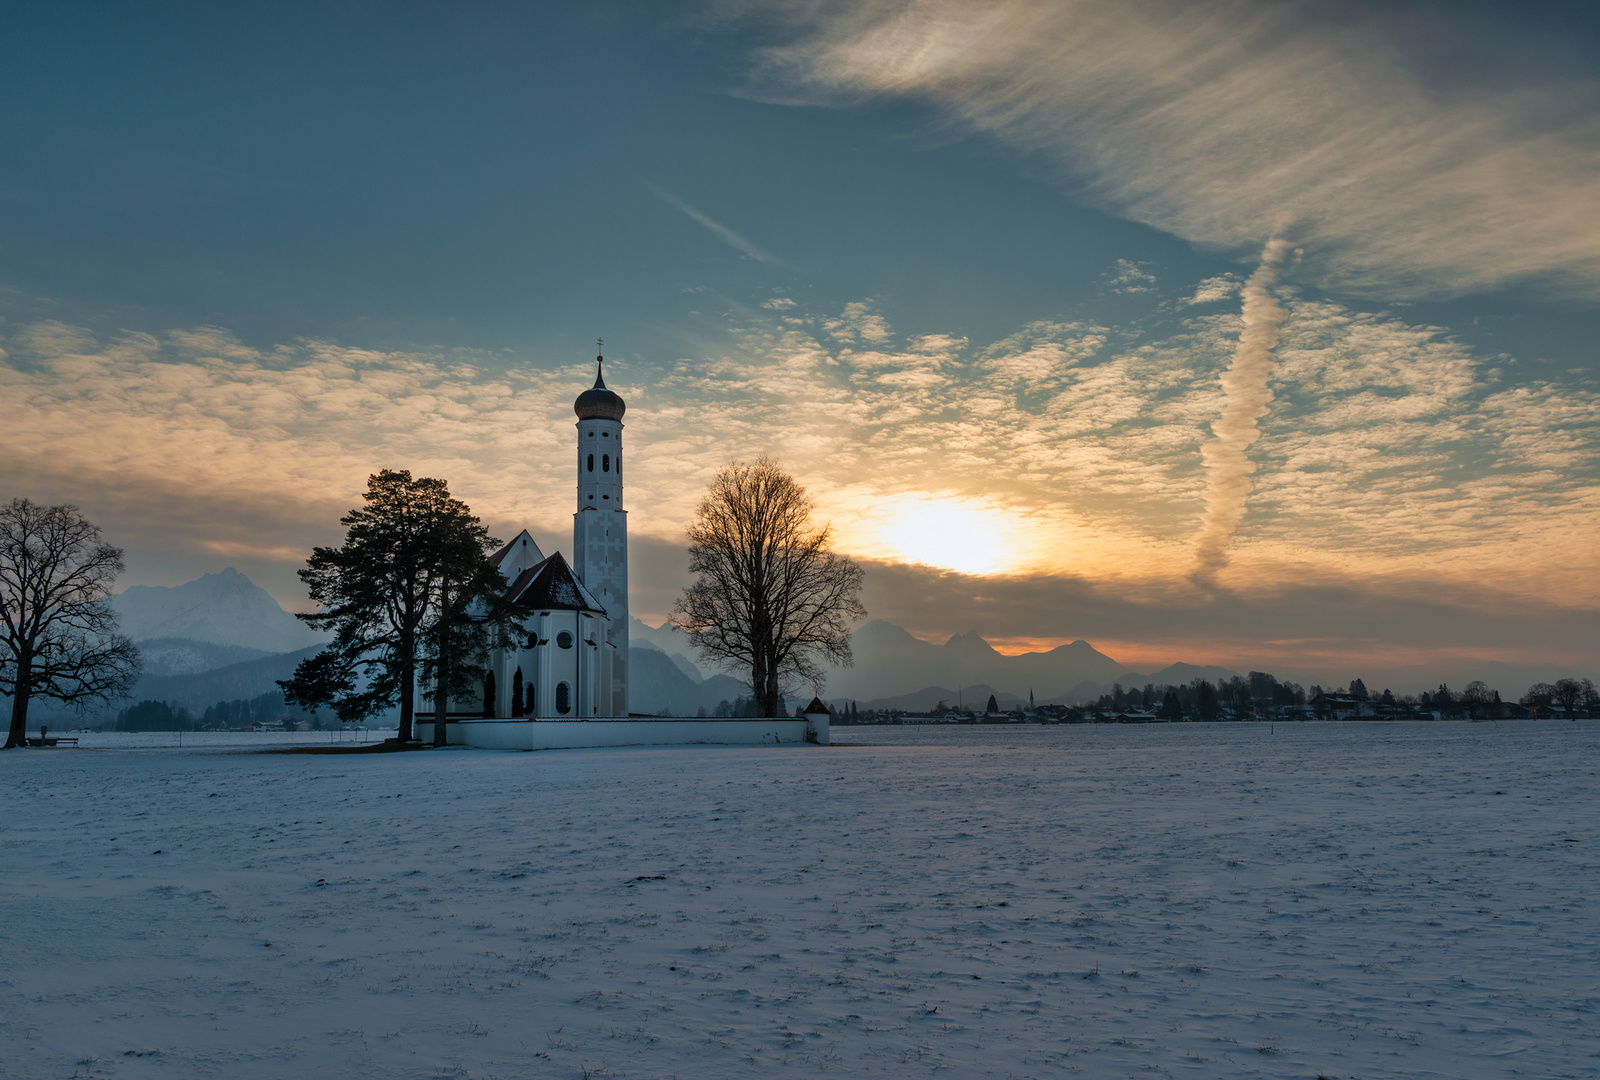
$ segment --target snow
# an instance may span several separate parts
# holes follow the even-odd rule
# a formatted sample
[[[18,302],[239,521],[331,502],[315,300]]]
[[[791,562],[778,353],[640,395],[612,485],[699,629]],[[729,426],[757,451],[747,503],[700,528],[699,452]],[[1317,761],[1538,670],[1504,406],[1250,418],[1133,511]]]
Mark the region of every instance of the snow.
[[[208,746],[169,736],[97,736],[80,748],[0,754],[3,872],[0,878],[0,1074],[9,1077],[709,1077],[859,1075],[1453,1077],[1600,1075],[1600,865],[1595,798],[1600,722],[1504,724],[1338,724],[836,730],[834,747],[680,747],[516,753],[462,750],[359,756],[264,755],[247,748],[329,735],[212,737]]]

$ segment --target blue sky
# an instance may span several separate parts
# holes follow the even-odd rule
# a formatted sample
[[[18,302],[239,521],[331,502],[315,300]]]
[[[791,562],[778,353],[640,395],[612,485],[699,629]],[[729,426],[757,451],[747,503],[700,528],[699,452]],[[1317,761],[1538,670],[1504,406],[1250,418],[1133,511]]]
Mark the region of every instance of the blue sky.
[[[711,470],[731,457],[774,452],[811,487],[847,549],[870,562],[868,606],[930,637],[972,628],[1019,648],[1085,636],[1128,658],[1346,666],[1403,650],[1418,661],[1546,655],[1594,672],[1600,565],[1584,538],[1599,522],[1595,287],[1600,286],[1600,36],[1584,5],[923,3],[632,5],[15,5],[0,17],[0,347],[13,420],[0,431],[10,492],[84,505],[130,553],[129,582],[172,583],[234,563],[295,604],[294,567],[381,466],[442,474],[496,527],[566,544],[568,408],[604,335],[611,383],[629,398],[637,609],[660,616],[677,588],[680,529]],[[1250,386],[1232,383],[1251,280],[1280,310]],[[1380,626],[1421,597],[1465,614],[1387,634]],[[1345,612],[1324,635],[1284,631],[1311,601]],[[1461,631],[1465,617],[1517,611],[1500,635]],[[1203,521],[1221,548],[1213,570],[1195,569]],[[1284,244],[1272,281],[1253,277],[1271,240]],[[1018,587],[1002,614],[974,599]]]

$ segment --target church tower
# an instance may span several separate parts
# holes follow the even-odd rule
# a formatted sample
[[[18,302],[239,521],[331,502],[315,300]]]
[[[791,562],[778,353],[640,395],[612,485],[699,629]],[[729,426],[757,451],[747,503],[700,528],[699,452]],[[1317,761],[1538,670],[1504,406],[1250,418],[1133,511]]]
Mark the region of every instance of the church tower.
[[[597,599],[608,615],[608,630],[600,651],[602,699],[596,703],[602,716],[628,717],[629,633],[627,523],[623,500],[622,418],[626,408],[622,398],[605,386],[603,379],[603,356],[597,356],[597,376],[594,386],[577,397],[574,407],[578,419],[577,498],[573,539],[574,571],[581,582]]]

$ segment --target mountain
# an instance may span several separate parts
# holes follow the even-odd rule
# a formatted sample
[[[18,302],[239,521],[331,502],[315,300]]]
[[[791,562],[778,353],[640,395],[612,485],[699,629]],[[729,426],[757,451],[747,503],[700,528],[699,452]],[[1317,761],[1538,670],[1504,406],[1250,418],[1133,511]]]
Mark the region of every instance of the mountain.
[[[707,676],[706,670],[692,660],[693,647],[687,634],[665,622],[659,627],[652,627],[635,617],[630,617],[630,646],[644,645],[659,650],[673,658],[678,667],[696,681],[703,681]]]
[[[277,680],[290,678],[299,662],[319,651],[319,645],[294,652],[272,654],[198,673],[161,675],[146,673],[138,681],[129,696],[129,701],[157,700],[181,705],[196,714],[219,701],[254,697],[278,689]]]
[[[900,627],[882,620],[871,620],[856,631],[851,640],[855,661],[853,668],[832,668],[828,674],[827,692],[830,699],[874,700],[886,697],[919,694],[924,689],[956,685],[959,690],[981,683],[1000,688],[1025,700],[1030,689],[1039,702],[1077,691],[1086,684],[1109,686],[1119,679],[1143,678],[1129,674],[1126,667],[1080,640],[1043,652],[1007,656],[997,652],[976,632],[955,635],[940,645],[921,640]]]
[[[230,568],[175,587],[133,586],[110,600],[120,619],[122,633],[137,642],[155,639],[188,639],[211,645],[232,646],[279,654],[303,649],[326,640],[283,609],[273,597],[236,569]]]
[[[1179,662],[1172,664],[1148,675],[1141,676],[1129,671],[1129,677],[1137,680],[1140,687],[1147,683],[1177,686],[1187,685],[1195,679],[1203,679],[1215,684],[1240,676],[1241,674],[1230,669],[1209,665],[1203,666]],[[1124,680],[1124,688],[1131,688],[1134,684]]]
[[[722,700],[732,701],[750,693],[743,683],[720,673],[703,681],[685,672],[674,662],[682,657],[671,657],[649,644],[630,647],[629,691],[630,711],[654,715],[695,716],[702,707],[710,714]]]
[[[173,676],[192,675],[270,655],[264,650],[233,645],[221,645],[184,638],[157,638],[142,640],[138,644],[143,674],[147,676]]]

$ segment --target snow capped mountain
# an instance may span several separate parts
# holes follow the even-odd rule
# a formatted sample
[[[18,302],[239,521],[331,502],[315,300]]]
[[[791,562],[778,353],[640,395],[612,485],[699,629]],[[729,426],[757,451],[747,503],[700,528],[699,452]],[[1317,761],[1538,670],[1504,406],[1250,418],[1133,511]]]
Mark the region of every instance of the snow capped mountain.
[[[233,646],[273,653],[297,651],[326,640],[283,609],[273,597],[236,569],[229,568],[175,587],[133,586],[111,599],[125,634],[136,642],[154,639],[188,639],[211,645]]]

